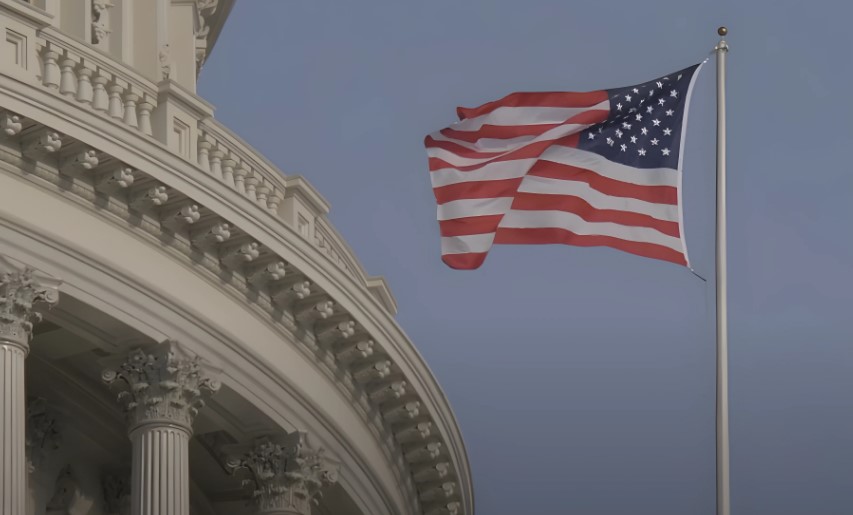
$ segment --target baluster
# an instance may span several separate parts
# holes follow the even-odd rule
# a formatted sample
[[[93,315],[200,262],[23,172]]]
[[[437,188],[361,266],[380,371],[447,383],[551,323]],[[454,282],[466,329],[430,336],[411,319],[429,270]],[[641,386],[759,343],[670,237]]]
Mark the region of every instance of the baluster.
[[[55,89],[59,87],[60,70],[57,61],[60,55],[49,46],[48,45],[43,53],[43,71],[42,82],[46,87]]]
[[[280,204],[283,200],[283,194],[278,188],[274,188],[268,199],[268,209],[272,212],[276,214],[278,213],[278,208]]]
[[[96,73],[92,80],[93,86],[93,96],[92,105],[95,110],[104,112],[108,111],[109,105],[109,96],[106,89],[106,85],[109,81],[109,77],[103,71],[99,69]]]
[[[211,152],[211,173],[216,177],[220,179],[222,178],[222,170],[221,166],[223,154],[222,151],[217,148]]]
[[[76,98],[78,102],[88,103],[92,102],[94,94],[92,82],[91,80],[94,70],[86,65],[85,63],[81,63],[78,68],[77,73],[78,81]]]
[[[152,111],[154,108],[154,104],[150,97],[146,94],[138,105],[139,117],[138,121],[139,123],[139,130],[143,133],[150,136],[152,135],[151,116]]]
[[[67,57],[61,61],[61,74],[59,90],[62,95],[74,95],[76,92],[77,79],[75,76],[74,69],[77,63],[72,59]]]
[[[124,90],[124,86],[117,83],[113,83],[108,86],[109,99],[108,113],[110,117],[121,119],[123,118],[123,106],[121,96],[121,94]]]
[[[223,179],[229,187],[235,187],[234,180],[234,167],[236,163],[231,157],[222,160],[222,165]]]
[[[253,201],[257,201],[257,195],[256,191],[259,180],[254,174],[246,178],[245,183],[246,191],[246,195]]]
[[[124,123],[133,127],[138,127],[137,112],[137,102],[140,96],[128,89],[124,97],[124,115],[123,119]]]
[[[234,181],[237,191],[245,195],[246,191],[245,187],[245,183],[246,177],[250,175],[250,170],[242,163],[235,169]]]
[[[210,155],[210,150],[212,146],[210,142],[202,135],[199,139],[198,144],[198,159],[200,167],[207,173],[211,173]]]
[[[262,206],[267,207],[267,202],[268,196],[271,190],[267,184],[263,182],[257,189],[257,200]]]

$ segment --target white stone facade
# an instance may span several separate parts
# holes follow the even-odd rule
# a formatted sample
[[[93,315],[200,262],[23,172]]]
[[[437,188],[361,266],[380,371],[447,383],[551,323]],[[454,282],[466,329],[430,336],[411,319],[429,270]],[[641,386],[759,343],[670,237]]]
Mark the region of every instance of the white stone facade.
[[[470,466],[453,412],[430,371],[394,319],[397,306],[383,279],[368,275],[326,217],[330,207],[303,177],[287,176],[213,118],[213,108],[195,94],[197,76],[233,5],[233,0],[0,0],[0,189],[0,515],[84,514],[89,515],[474,515]]]

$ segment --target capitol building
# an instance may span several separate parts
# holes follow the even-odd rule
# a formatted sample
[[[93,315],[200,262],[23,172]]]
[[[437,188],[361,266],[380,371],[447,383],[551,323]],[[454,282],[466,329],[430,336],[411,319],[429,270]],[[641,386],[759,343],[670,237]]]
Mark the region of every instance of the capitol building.
[[[471,473],[459,427],[448,401],[426,363],[395,320],[396,301],[382,277],[368,275],[329,220],[329,205],[305,178],[285,174],[217,120],[212,106],[196,94],[198,76],[234,6],[234,0],[0,0],[0,339],[0,515],[474,515]]]

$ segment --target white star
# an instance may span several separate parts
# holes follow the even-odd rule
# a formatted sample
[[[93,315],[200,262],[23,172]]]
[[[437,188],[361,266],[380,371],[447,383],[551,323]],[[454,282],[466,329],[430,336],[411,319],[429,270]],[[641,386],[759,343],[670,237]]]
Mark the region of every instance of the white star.
[[[650,97],[654,95],[654,91],[652,90],[650,90],[649,95]]]
[[[623,122],[622,125],[623,128],[630,130],[632,126],[628,123],[627,122]]]
[[[677,80],[680,80],[682,78],[682,74],[680,74],[677,76]]]
[[[602,125],[601,127],[600,125],[598,128],[598,133],[602,133],[603,129]]]
[[[665,104],[666,100],[663,98],[659,98],[658,100],[658,104],[662,106],[663,105]]]
[[[636,118],[637,121],[641,121],[642,119],[643,118],[641,114],[637,114],[635,118]]]
[[[639,103],[641,105],[643,105],[645,103],[646,99],[641,99]]]
[[[621,111],[623,106],[622,105],[621,103],[617,103],[617,105],[616,106],[618,111]]]
[[[651,143],[653,146],[657,146],[659,142],[659,140],[655,138],[654,137],[651,141]]]
[[[642,148],[638,149],[638,154],[641,156],[645,156],[646,154],[646,150]]]
[[[678,91],[676,90],[671,90],[670,92],[670,96],[676,98],[678,97]]]
[[[666,111],[666,116],[673,116],[674,112],[672,109],[670,109]]]
[[[616,129],[615,133],[618,138],[621,138],[623,134],[622,130]]]
[[[631,95],[625,95],[625,97],[626,101],[630,102],[632,99]]]
[[[671,135],[671,131],[672,132],[670,128],[666,128],[663,130],[663,134],[668,136]]]
[[[629,113],[633,113],[637,111],[637,109],[633,107],[630,110],[629,108]]]
[[[620,147],[621,151],[624,152],[627,150],[627,145],[623,144],[621,144]]]
[[[667,148],[662,148],[661,150],[663,155],[665,156],[669,156],[670,154],[670,150]]]
[[[614,140],[613,139],[608,137],[606,140],[608,145],[613,146],[614,142]]]
[[[653,110],[653,106],[648,106],[646,110],[647,112],[647,113],[651,114]]]
[[[636,88],[632,88],[634,89],[632,91],[636,94],[640,93],[638,92],[640,91]]]
[[[595,138],[595,134],[591,132],[589,133],[588,134],[588,139],[590,140],[594,140]]]
[[[641,132],[643,135],[647,135],[648,131],[647,128],[643,127],[641,128]]]
[[[657,119],[654,119],[652,122],[654,126],[659,126],[661,122]]]
[[[658,88],[663,88],[663,83],[661,81],[657,81],[656,84]]]
[[[637,137],[632,135],[630,138],[631,142],[632,143],[636,144],[637,140]]]

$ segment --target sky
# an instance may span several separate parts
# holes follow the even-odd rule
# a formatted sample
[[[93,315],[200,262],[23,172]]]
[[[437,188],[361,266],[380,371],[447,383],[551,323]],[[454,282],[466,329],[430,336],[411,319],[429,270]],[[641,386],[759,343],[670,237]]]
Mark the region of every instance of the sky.
[[[438,227],[422,138],[454,122],[456,106],[476,106],[515,91],[581,91],[620,87],[643,82],[702,61],[717,43],[716,27],[728,25],[729,312],[732,514],[847,515],[853,511],[853,167],[850,161],[853,115],[849,22],[853,8],[834,1],[678,1],[674,0],[575,2],[560,0],[244,0],[237,3],[201,75],[200,94],[217,106],[216,116],[288,174],[303,174],[332,204],[330,218],[371,274],[385,276],[400,306],[398,320],[431,367],[457,415],[471,461],[477,514],[710,515],[715,513],[715,325],[714,302],[715,69],[711,61],[702,70],[693,93],[684,158],[684,207],[688,252],[701,280],[682,267],[608,249],[561,246],[496,246],[479,271],[454,271],[441,263]]]

